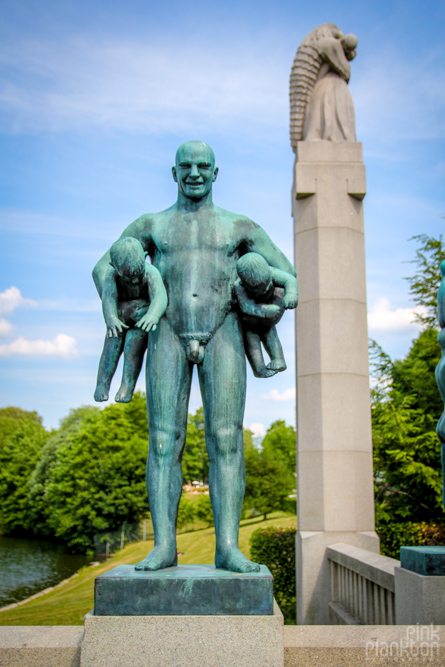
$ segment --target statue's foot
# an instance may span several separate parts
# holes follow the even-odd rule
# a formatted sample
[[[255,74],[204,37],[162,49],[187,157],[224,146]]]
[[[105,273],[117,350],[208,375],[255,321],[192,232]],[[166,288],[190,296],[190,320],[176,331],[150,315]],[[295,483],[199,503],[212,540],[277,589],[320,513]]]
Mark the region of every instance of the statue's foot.
[[[94,393],[94,399],[96,402],[100,402],[107,401],[109,396],[109,392],[107,388],[103,386],[99,385],[97,385],[97,386]]]
[[[160,545],[154,547],[147,557],[135,565],[135,570],[142,571],[144,570],[149,571],[154,571],[178,565],[176,545],[171,546],[169,545]]]
[[[254,372],[255,377],[262,378],[266,378],[274,376],[278,371],[273,369],[271,369],[264,367],[264,368],[258,371]]]
[[[276,361],[272,361],[267,364],[267,369],[274,371],[275,373],[280,372],[286,370],[287,366],[284,360],[274,360]]]
[[[233,572],[243,573],[254,572],[258,572],[260,569],[260,565],[247,559],[247,558],[238,548],[230,547],[221,551],[217,551],[215,555],[215,564],[216,568],[226,569]]]
[[[134,388],[129,386],[125,384],[121,384],[121,385],[115,397],[115,402],[125,403],[129,403],[133,396]]]

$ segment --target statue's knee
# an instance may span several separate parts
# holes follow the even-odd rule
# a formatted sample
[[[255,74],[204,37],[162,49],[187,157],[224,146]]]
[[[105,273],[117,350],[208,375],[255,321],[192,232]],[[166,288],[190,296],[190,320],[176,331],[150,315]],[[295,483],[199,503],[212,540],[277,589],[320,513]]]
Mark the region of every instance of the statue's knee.
[[[159,430],[151,430],[149,439],[150,445],[150,453],[157,460],[178,458],[182,449],[182,445],[185,439],[185,429],[178,429],[166,430],[161,429]]]
[[[225,427],[217,430],[213,439],[214,441],[214,445],[215,455],[219,458],[229,458],[242,451],[242,430],[235,427]]]

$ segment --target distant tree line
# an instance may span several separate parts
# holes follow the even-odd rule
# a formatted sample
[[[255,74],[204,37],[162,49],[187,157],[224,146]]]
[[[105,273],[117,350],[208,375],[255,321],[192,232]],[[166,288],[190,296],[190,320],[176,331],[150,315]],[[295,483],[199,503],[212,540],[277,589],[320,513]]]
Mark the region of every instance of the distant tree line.
[[[10,407],[0,409],[0,530],[2,534],[43,537],[62,541],[76,551],[85,551],[93,548],[93,538],[97,533],[118,530],[124,521],[134,523],[147,516],[149,510],[145,482],[145,469],[148,446],[148,427],[145,396],[137,391],[129,404],[112,404],[103,409],[87,405],[73,410],[62,420],[57,430],[47,431],[37,413]],[[244,511],[265,515],[276,509],[296,509],[288,498],[295,486],[295,430],[280,420],[270,426],[260,450],[254,446],[251,431],[243,432],[246,463],[246,494]],[[187,438],[183,458],[184,481],[208,481],[209,465],[206,449],[203,412],[201,407],[195,414],[188,417]],[[199,519],[212,524],[210,501],[206,496],[195,510]],[[191,510],[181,503],[178,524],[188,523]]]

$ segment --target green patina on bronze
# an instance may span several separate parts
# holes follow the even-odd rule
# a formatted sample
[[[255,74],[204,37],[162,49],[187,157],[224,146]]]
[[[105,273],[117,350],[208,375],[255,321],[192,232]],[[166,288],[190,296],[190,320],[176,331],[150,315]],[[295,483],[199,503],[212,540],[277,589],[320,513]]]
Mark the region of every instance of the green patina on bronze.
[[[242,574],[229,572],[210,565],[187,565],[169,568],[160,572],[146,571],[136,571],[132,565],[120,565],[95,579],[95,592],[94,615],[101,616],[179,615],[273,615],[273,578],[267,567],[262,565],[257,572]]]
[[[441,329],[438,336],[438,340],[440,344],[442,352],[441,358],[436,368],[436,379],[440,393],[445,405],[445,260],[440,264],[441,276],[441,283],[438,292],[438,318]],[[442,471],[443,484],[442,489],[442,499],[445,508],[445,409],[437,425],[437,434],[441,443]]]
[[[204,142],[192,141],[179,146],[172,174],[178,185],[178,199],[171,207],[159,213],[143,215],[127,227],[120,238],[136,238],[162,277],[168,298],[167,310],[147,336],[146,384],[150,439],[147,467],[147,486],[155,536],[155,548],[135,569],[153,571],[176,565],[176,520],[182,485],[181,457],[185,442],[187,415],[193,369],[196,364],[204,408],[206,439],[210,465],[210,494],[215,521],[216,541],[215,567],[241,573],[259,571],[260,566],[249,561],[238,548],[238,532],[245,486],[245,473],[243,455],[243,418],[245,405],[246,375],[244,336],[240,309],[233,289],[238,279],[237,263],[241,256],[251,252],[259,254],[272,269],[273,286],[282,284],[284,273],[288,279],[296,276],[292,265],[259,225],[248,218],[217,207],[212,201],[212,186],[218,174],[212,149]],[[102,297],[110,260],[108,251],[94,269],[93,276],[99,293]],[[288,288],[281,307],[294,308],[298,302],[296,292]],[[271,295],[260,290],[254,299],[258,304],[269,303]]]
[[[400,552],[401,567],[408,570],[415,572],[424,576],[445,576],[445,546],[420,546],[418,547],[401,547]]]

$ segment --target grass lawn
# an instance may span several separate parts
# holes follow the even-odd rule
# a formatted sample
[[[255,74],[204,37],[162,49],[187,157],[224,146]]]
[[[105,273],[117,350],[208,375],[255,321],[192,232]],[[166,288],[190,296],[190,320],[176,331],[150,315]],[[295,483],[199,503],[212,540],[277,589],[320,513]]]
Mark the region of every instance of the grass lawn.
[[[88,566],[81,569],[78,576],[63,586],[41,597],[5,612],[0,612],[0,625],[83,625],[83,617],[94,605],[94,578],[120,564],[134,564],[146,556],[153,546],[153,540],[131,544],[106,562],[94,567]],[[179,559],[179,564],[212,564],[214,559],[215,539],[213,527],[177,535],[178,551],[184,553]],[[267,521],[258,518],[241,521],[239,540],[240,548],[246,556],[249,556],[249,538],[254,530],[271,526],[288,527],[296,524],[296,517],[281,512],[271,513]]]

